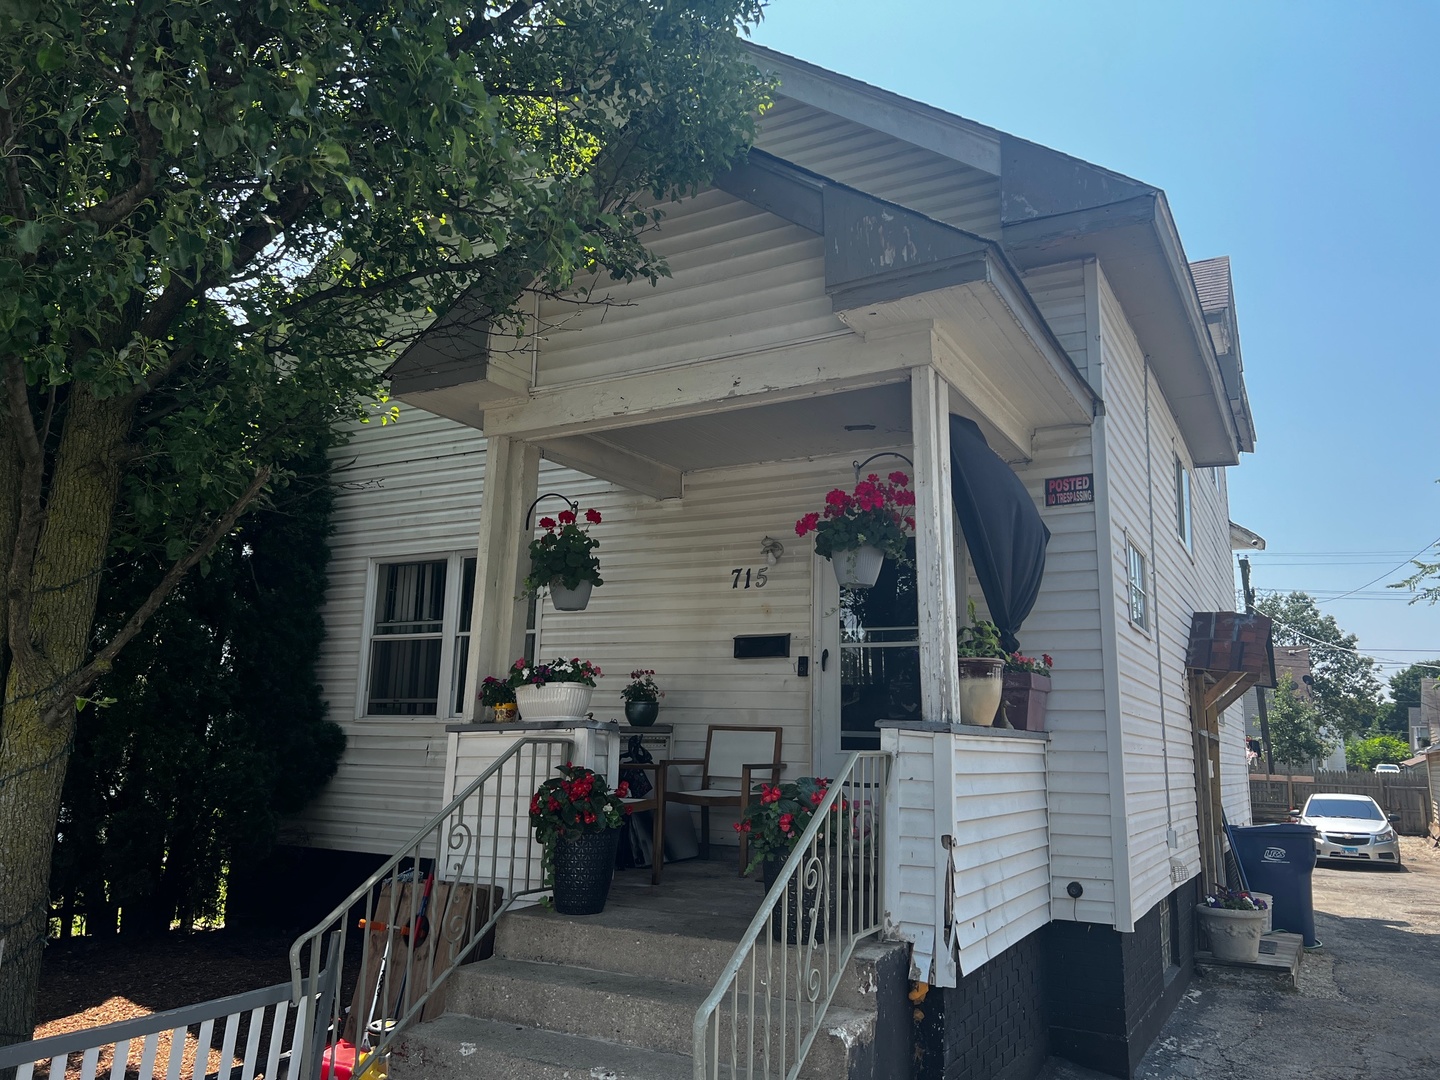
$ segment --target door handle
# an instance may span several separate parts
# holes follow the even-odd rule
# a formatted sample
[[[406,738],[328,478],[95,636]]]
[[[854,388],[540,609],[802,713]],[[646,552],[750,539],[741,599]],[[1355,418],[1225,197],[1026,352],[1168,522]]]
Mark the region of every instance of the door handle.
[[[823,649],[820,658],[820,667],[822,672],[827,669],[827,665],[829,653],[829,649]]]

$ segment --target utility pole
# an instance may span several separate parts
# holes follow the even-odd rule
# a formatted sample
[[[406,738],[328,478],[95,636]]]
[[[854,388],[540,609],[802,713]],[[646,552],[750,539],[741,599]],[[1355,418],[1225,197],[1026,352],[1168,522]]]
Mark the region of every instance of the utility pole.
[[[1257,711],[1261,732],[1262,747],[1265,753],[1268,775],[1275,775],[1274,762],[1268,724],[1268,704],[1264,694],[1266,689],[1257,685],[1255,689],[1257,700]],[[1254,593],[1250,577],[1251,568],[1248,556],[1241,555],[1239,559],[1246,614],[1254,614]]]

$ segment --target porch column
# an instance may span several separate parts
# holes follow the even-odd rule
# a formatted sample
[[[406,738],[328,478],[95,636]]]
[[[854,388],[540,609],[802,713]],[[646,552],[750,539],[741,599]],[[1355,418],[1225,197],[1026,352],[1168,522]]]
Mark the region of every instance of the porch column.
[[[956,603],[960,594],[957,587],[951,482],[948,386],[931,366],[911,368],[911,409],[914,438],[914,472],[919,653],[922,717],[929,722],[959,723]]]
[[[504,673],[523,651],[528,601],[519,598],[528,568],[524,558],[529,539],[525,529],[525,512],[537,494],[539,454],[537,446],[499,435],[487,438],[485,476],[478,537],[476,575],[467,666],[464,720],[475,719],[477,687],[486,675]]]

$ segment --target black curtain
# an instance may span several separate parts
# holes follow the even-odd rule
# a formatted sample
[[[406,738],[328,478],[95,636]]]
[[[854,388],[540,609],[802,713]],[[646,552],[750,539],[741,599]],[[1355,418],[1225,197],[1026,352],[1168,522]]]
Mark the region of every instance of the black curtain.
[[[991,617],[1000,630],[1003,647],[1009,652],[1019,651],[1018,630],[1034,605],[1044,572],[1046,549],[1050,534],[1023,483],[1000,457],[991,450],[978,426],[968,418],[950,415],[952,497]]]

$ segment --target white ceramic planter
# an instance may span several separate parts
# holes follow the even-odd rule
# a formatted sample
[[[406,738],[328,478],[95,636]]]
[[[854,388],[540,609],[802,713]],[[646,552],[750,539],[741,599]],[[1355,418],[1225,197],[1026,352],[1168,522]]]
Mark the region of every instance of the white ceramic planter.
[[[1212,955],[1215,959],[1236,962],[1258,962],[1260,938],[1264,932],[1266,912],[1257,910],[1235,910],[1209,907],[1197,904],[1197,912],[1209,938]]]
[[[843,589],[867,589],[873,587],[883,566],[885,556],[881,550],[869,545],[864,545],[858,548],[837,551],[832,554],[831,561],[839,586]]]
[[[993,726],[1000,704],[1004,687],[1003,668],[1004,660],[996,658],[959,658],[959,703],[961,723],[979,726]]]
[[[516,698],[522,720],[530,721],[583,720],[587,713],[593,691],[593,687],[580,683],[550,683],[543,686],[521,686],[516,688]]]
[[[581,581],[575,589],[568,589],[557,580],[550,585],[550,603],[555,610],[569,612],[585,610],[589,602],[594,585],[590,580]]]

